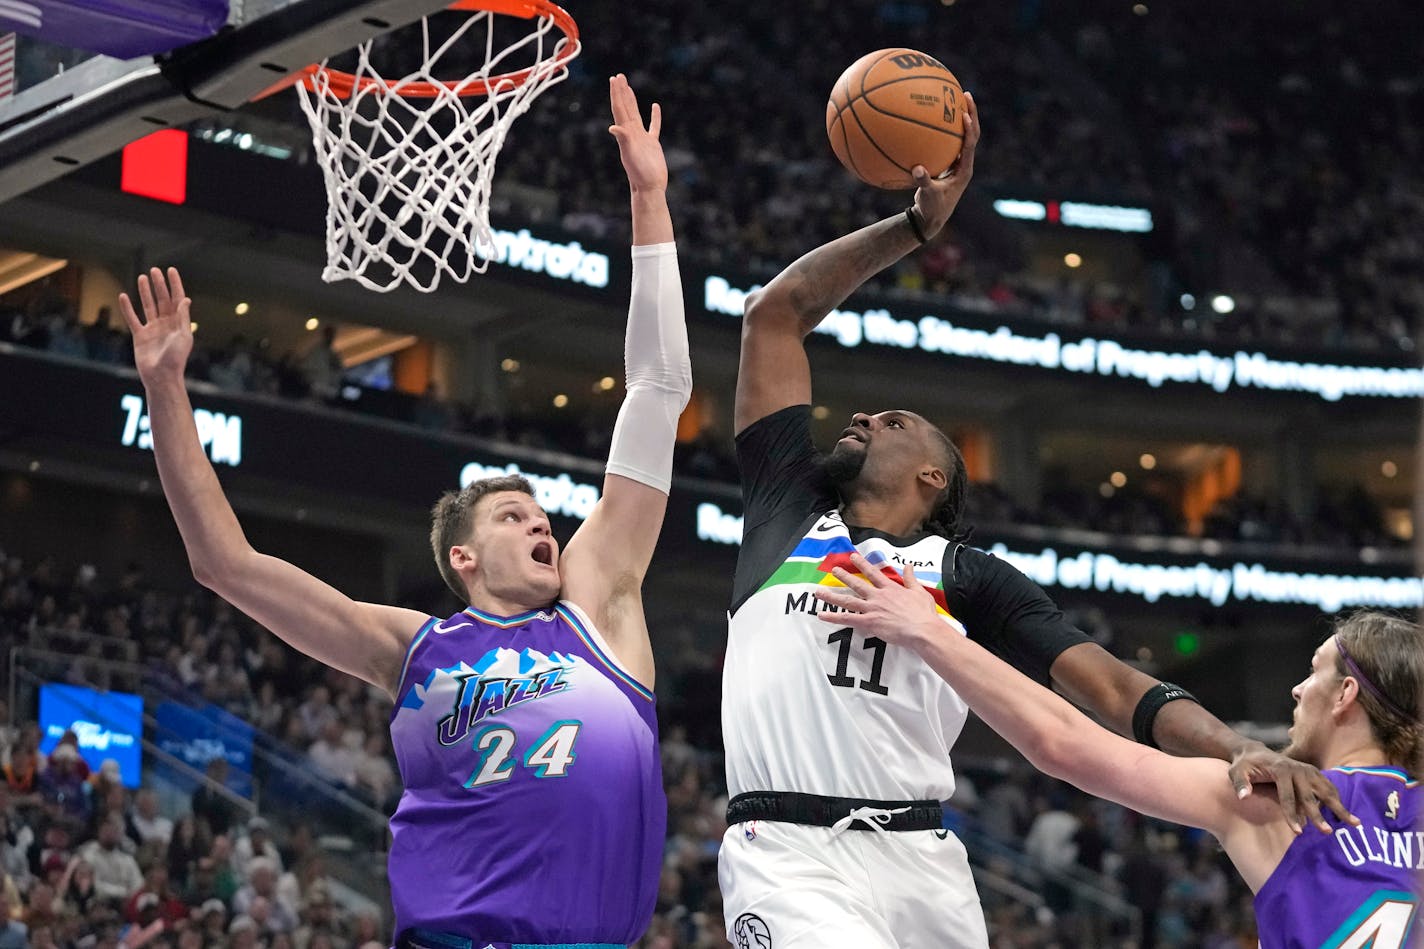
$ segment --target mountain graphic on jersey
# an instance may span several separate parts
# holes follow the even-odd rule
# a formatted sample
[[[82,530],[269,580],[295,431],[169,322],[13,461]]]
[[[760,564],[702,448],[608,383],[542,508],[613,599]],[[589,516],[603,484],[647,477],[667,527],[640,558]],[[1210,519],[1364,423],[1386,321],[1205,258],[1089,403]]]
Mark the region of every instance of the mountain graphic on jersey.
[[[827,538],[804,537],[784,562],[758,589],[758,593],[779,585],[808,584],[841,588],[846,586],[831,573],[834,568],[839,567],[856,576],[861,576],[860,571],[851,562],[851,555],[858,550],[847,536],[834,536]],[[930,568],[916,565],[915,577],[934,599],[938,613],[951,618],[943,586],[943,574]],[[882,551],[872,549],[862,555],[884,576],[903,585],[903,580],[899,569]]]
[[[555,652],[548,655],[526,648],[522,650],[500,647],[489,651],[472,665],[461,660],[455,666],[433,669],[422,683],[413,684],[402,699],[396,717],[420,713],[427,704],[446,713],[435,724],[438,739],[441,745],[453,745],[463,740],[474,726],[511,709],[569,689],[572,671],[586,664],[580,658]]]

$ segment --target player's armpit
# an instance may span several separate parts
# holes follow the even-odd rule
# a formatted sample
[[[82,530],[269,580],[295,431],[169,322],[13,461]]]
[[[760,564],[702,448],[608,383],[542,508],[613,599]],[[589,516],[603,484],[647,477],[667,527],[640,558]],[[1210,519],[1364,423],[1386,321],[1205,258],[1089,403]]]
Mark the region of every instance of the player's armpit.
[[[641,598],[641,586],[648,571],[664,519],[668,495],[653,487],[612,473],[605,476],[603,494],[593,511],[566,546],[560,558],[562,597],[574,603],[591,618],[623,666],[643,685],[653,687],[652,653]]]

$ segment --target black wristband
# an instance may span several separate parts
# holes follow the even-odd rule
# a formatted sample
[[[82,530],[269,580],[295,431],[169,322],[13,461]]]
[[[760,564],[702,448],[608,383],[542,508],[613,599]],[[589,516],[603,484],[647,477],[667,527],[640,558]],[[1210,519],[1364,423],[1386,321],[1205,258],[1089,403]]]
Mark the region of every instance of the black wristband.
[[[905,215],[913,232],[920,244],[926,243],[927,239],[921,221],[914,205],[913,204],[905,209]]]
[[[1153,736],[1153,728],[1156,717],[1162,707],[1172,701],[1184,699],[1196,702],[1195,697],[1185,689],[1174,684],[1159,682],[1144,694],[1134,710],[1132,724],[1134,739],[1139,743],[1155,748],[1159,747]]]

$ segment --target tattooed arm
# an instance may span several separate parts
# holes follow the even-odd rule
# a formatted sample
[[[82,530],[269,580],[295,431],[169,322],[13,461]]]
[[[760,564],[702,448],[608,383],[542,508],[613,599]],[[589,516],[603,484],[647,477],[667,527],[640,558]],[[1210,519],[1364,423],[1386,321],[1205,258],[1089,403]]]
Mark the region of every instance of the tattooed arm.
[[[763,288],[749,295],[745,308],[735,408],[735,430],[739,433],[756,421],[789,406],[811,402],[810,369],[803,342],[821,321],[867,280],[919,247],[922,239],[937,234],[954,211],[972,176],[980,128],[973,98],[966,94],[965,143],[961,156],[945,176],[932,180],[921,165],[913,170],[918,187],[913,207],[914,224],[904,212],[838,239],[804,255]]]

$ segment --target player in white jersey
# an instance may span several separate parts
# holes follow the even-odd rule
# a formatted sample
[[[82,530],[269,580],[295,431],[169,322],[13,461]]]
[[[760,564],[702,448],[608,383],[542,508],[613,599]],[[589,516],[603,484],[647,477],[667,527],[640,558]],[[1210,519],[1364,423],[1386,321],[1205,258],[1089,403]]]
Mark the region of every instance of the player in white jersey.
[[[1321,803],[1347,817],[1334,786],[1311,767],[1288,759],[1233,732],[1177,687],[1156,681],[1122,663],[1073,628],[1043,591],[1009,565],[963,543],[959,524],[967,478],[961,453],[937,427],[911,411],[856,414],[829,456],[819,455],[810,436],[811,379],[803,340],[850,292],[942,229],[971,178],[980,125],[968,95],[964,156],[946,177],[933,181],[919,167],[915,203],[905,212],[808,253],[747,301],[734,421],[745,502],[744,535],[735,578],[722,703],[730,808],[719,870],[729,938],[738,949],[984,949],[985,925],[964,849],[949,829],[941,803],[955,789],[949,754],[966,718],[966,704],[913,652],[820,620],[816,588],[841,584],[830,572],[858,551],[888,578],[909,563],[935,595],[941,622],[971,637],[1037,681],[1053,684],[1108,724],[1171,753],[1227,759],[1237,788],[1274,781],[1289,819],[1324,825]]]

